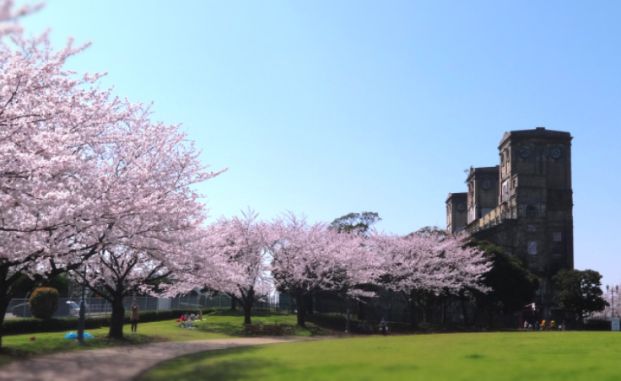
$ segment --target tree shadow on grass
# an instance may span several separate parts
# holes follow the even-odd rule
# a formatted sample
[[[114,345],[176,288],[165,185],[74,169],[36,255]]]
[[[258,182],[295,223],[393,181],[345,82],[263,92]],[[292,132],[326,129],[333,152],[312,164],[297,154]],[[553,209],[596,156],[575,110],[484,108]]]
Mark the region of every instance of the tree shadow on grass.
[[[87,340],[81,345],[75,340],[68,340],[63,337],[63,333],[59,332],[57,337],[48,337],[41,339],[37,339],[37,335],[33,334],[30,340],[19,343],[5,344],[0,350],[0,365],[6,364],[16,360],[26,360],[34,356],[36,356],[68,351],[90,349],[97,349],[109,347],[124,346],[132,346],[164,341],[165,339],[160,337],[136,334],[137,335],[127,335],[122,339],[114,339],[103,336],[95,336],[95,338]]]
[[[294,319],[288,320],[281,317],[290,315],[280,313],[270,314],[258,314],[254,316],[253,324],[247,327],[243,323],[243,315],[236,311],[218,311],[204,316],[204,320],[196,324],[196,328],[203,331],[217,333],[235,337],[270,336],[311,336],[330,335],[335,333],[331,330],[320,327],[313,323],[307,323],[306,327],[298,327]],[[227,321],[220,319],[210,319],[211,316],[216,317],[226,316],[234,319]]]
[[[162,381],[166,380],[185,381],[210,380],[222,380],[224,381],[254,379],[260,370],[275,366],[277,362],[269,360],[244,357],[228,360],[219,360],[220,358],[232,355],[241,355],[250,354],[258,349],[254,347],[243,347],[197,353],[180,357],[160,363],[155,367],[147,370],[134,379],[136,381]]]
[[[217,333],[224,334],[230,336],[234,336],[239,337],[244,336],[244,329],[243,325],[239,323],[227,322],[207,322],[203,323],[199,323],[197,328],[204,331]]]

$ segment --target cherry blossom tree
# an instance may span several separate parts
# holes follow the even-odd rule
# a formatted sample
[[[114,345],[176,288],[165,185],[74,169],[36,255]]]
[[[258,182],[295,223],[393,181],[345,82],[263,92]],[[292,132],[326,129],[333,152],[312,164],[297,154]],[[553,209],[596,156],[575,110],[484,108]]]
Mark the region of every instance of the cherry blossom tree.
[[[269,225],[258,220],[258,215],[252,210],[243,213],[241,217],[235,217],[228,219],[221,219],[208,227],[207,232],[207,238],[208,244],[204,254],[208,256],[221,255],[225,257],[228,264],[233,270],[230,279],[223,279],[217,284],[212,284],[211,288],[227,294],[242,306],[244,313],[244,324],[251,324],[252,309],[256,301],[270,293],[273,287],[270,272],[271,253],[269,248],[275,240],[273,233]]]
[[[291,214],[286,218],[274,224],[274,231],[278,231],[278,241],[273,247],[273,275],[277,286],[281,291],[289,293],[296,299],[297,309],[297,324],[301,326],[305,324],[305,308],[304,297],[317,290],[332,291],[349,298],[357,298],[373,295],[359,286],[375,282],[378,275],[377,259],[374,252],[367,249],[364,244],[365,238],[354,234],[339,233],[325,224],[317,224],[309,225],[304,219]]]
[[[74,276],[86,285],[92,292],[108,301],[113,306],[109,330],[109,337],[122,339],[125,310],[123,302],[124,298],[137,293],[164,296],[172,296],[184,293],[194,288],[194,284],[188,274],[195,270],[195,261],[202,248],[201,237],[204,233],[199,229],[180,235],[178,230],[162,241],[162,234],[155,240],[144,246],[110,245],[92,257],[80,268],[73,271]],[[207,275],[214,284],[232,276],[227,271],[231,269],[221,256],[201,256],[201,264],[209,270]]]
[[[402,295],[410,307],[411,311],[412,324],[415,324],[414,311],[417,297],[419,293],[424,293],[437,295],[444,294],[456,294],[466,289],[486,291],[483,281],[483,276],[491,269],[491,264],[482,251],[476,248],[467,246],[464,239],[432,231],[424,231],[403,237],[384,235],[374,235],[371,239],[374,249],[382,254],[382,263],[383,269],[382,282],[385,288]]]
[[[0,3],[0,38],[4,35],[20,32],[22,29],[18,22],[18,20],[27,15],[37,11],[43,7],[43,3],[29,4],[24,4],[15,10],[15,2],[12,0],[2,0]]]
[[[297,324],[305,327],[305,307],[304,298],[312,292],[321,289],[328,289],[333,285],[325,283],[330,279],[328,272],[332,271],[330,266],[331,258],[327,251],[329,247],[326,226],[320,224],[308,225],[305,220],[299,218],[292,214],[285,220],[272,223],[274,230],[278,232],[278,241],[273,247],[273,265],[272,272],[278,290],[287,293],[296,299],[297,313]]]
[[[99,75],[78,75],[65,68],[66,61],[85,47],[74,48],[70,42],[60,52],[52,49],[46,34],[35,38],[26,38],[14,19],[33,8],[13,11],[12,1],[0,2],[0,24],[10,20],[10,26],[0,29],[0,129],[0,285],[0,320],[3,318],[15,284],[21,273],[50,275],[80,268],[86,262],[86,272],[75,271],[86,276],[91,287],[103,289],[116,274],[123,287],[114,289],[116,297],[127,289],[146,287],[157,278],[175,270],[169,263],[193,263],[182,259],[195,253],[191,250],[182,252],[183,244],[203,221],[204,211],[192,186],[216,175],[207,171],[199,162],[197,152],[177,127],[153,122],[146,107],[122,101],[96,86]],[[124,311],[117,308],[112,319],[117,322]],[[116,324],[110,336],[120,337]]]
[[[87,246],[89,238],[94,233],[102,237],[97,254],[89,257],[86,262],[86,270],[78,269],[73,273],[82,278],[94,292],[109,300],[113,306],[109,337],[121,338],[124,314],[123,297],[138,290],[153,293],[160,282],[166,278],[178,290],[185,286],[184,274],[193,263],[193,256],[203,249],[200,244],[201,226],[204,220],[205,213],[203,204],[198,201],[200,195],[193,190],[192,186],[219,174],[206,171],[198,159],[198,154],[193,147],[185,142],[185,137],[176,126],[168,126],[150,121],[146,112],[128,118],[115,133],[123,138],[105,146],[97,163],[97,175],[89,189],[90,197],[98,200],[97,209],[93,212],[89,234],[75,237],[76,243]],[[203,259],[211,264],[211,257]],[[84,236],[86,243],[79,242]]]
[[[101,236],[94,234],[86,234],[97,201],[84,192],[88,188],[96,172],[95,155],[103,139],[111,138],[105,132],[108,127],[124,119],[130,109],[108,92],[97,90],[95,86],[98,76],[78,77],[64,68],[66,60],[80,52],[82,48],[73,48],[70,43],[61,51],[52,50],[46,35],[27,40],[19,30],[10,29],[10,42],[7,35],[0,42],[0,243],[0,315],[2,320],[13,291],[13,286],[21,273],[50,273],[58,271],[67,258],[96,253]],[[80,235],[90,238],[77,243]],[[3,15],[10,14],[5,5]]]

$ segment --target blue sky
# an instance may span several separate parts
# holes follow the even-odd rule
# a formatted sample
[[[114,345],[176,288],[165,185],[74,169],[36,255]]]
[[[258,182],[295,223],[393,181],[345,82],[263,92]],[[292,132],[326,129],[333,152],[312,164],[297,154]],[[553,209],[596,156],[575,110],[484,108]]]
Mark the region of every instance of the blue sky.
[[[618,258],[621,239],[616,223],[621,217],[619,167],[621,163],[621,74],[621,3],[610,1],[288,1],[119,1],[51,0],[43,10],[23,23],[33,34],[51,27],[53,39],[60,46],[69,36],[94,45],[69,64],[78,71],[109,72],[102,84],[135,101],[153,102],[157,119],[180,124],[203,151],[203,160],[215,169],[227,167],[228,172],[202,185],[213,218],[232,215],[250,206],[267,219],[288,210],[306,214],[310,220],[329,221],[350,211],[375,210],[384,218],[378,228],[403,234],[427,225],[444,225],[444,201],[448,192],[465,191],[465,170],[470,166],[496,165],[498,158],[496,147],[504,131],[542,126],[573,133],[575,260],[576,268],[593,268],[605,274],[604,282],[621,282],[621,262]]]

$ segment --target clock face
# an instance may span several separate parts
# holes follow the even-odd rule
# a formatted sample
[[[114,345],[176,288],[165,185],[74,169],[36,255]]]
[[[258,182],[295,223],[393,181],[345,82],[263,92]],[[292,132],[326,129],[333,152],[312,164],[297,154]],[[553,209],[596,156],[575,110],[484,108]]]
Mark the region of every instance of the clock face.
[[[549,153],[550,157],[555,160],[557,160],[561,158],[563,154],[562,147],[558,146],[554,146],[550,149]]]
[[[463,212],[466,210],[466,206],[465,203],[458,203],[456,207],[459,212]]]
[[[519,156],[523,159],[526,159],[531,156],[531,152],[532,150],[530,146],[523,146],[521,147],[520,147],[518,152]]]
[[[488,190],[492,188],[492,181],[489,179],[484,179],[482,182],[481,186],[483,190]]]

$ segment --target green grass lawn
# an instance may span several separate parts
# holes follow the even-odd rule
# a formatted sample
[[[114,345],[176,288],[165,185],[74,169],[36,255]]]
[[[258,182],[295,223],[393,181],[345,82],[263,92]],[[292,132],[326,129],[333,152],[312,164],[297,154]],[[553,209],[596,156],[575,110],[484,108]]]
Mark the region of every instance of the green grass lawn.
[[[214,334],[221,334],[227,336],[244,336],[243,317],[240,313],[233,313],[229,311],[214,313],[206,316],[203,321],[196,325],[198,328]],[[296,316],[291,314],[259,314],[252,317],[252,325],[282,325],[288,327],[288,332],[294,336],[310,336],[326,334],[330,334],[331,332],[323,329],[311,323],[307,323],[306,329],[296,326]]]
[[[222,338],[243,335],[243,317],[235,313],[219,313],[221,314],[205,315],[203,321],[197,323],[194,329],[180,328],[175,320],[168,320],[156,322],[140,323],[137,334],[131,334],[129,324],[124,325],[125,340],[121,341],[107,339],[108,327],[86,330],[95,336],[93,340],[87,340],[85,345],[81,346],[74,340],[63,339],[66,332],[51,332],[3,336],[3,347],[0,353],[0,364],[8,362],[18,357],[43,354],[61,351],[99,348],[116,345],[132,345],[160,341],[180,341],[210,339]],[[265,315],[253,317],[253,322],[267,324],[281,324],[290,325],[295,335],[306,336],[316,333],[320,329],[315,330],[294,328],[295,322],[295,315]]]
[[[158,341],[164,341],[171,340],[180,341],[206,339],[226,337],[226,335],[215,332],[179,328],[174,320],[167,320],[163,321],[139,324],[138,334],[129,334],[129,325],[125,325],[125,340],[121,341],[107,339],[108,328],[90,329],[86,331],[94,335],[93,339],[87,340],[84,346],[80,346],[75,340],[64,339],[65,332],[51,332],[3,336],[3,348],[0,354],[0,364],[10,361],[16,357],[42,354],[61,351],[83,349],[91,349],[117,345],[132,345]]]
[[[600,381],[621,379],[621,334],[612,332],[516,332],[506,333],[439,334],[339,339],[333,339],[226,350],[182,357],[165,363],[142,376],[140,381],[183,380],[357,380],[381,381],[388,380],[454,381],[467,380],[486,381],[595,380]]]

